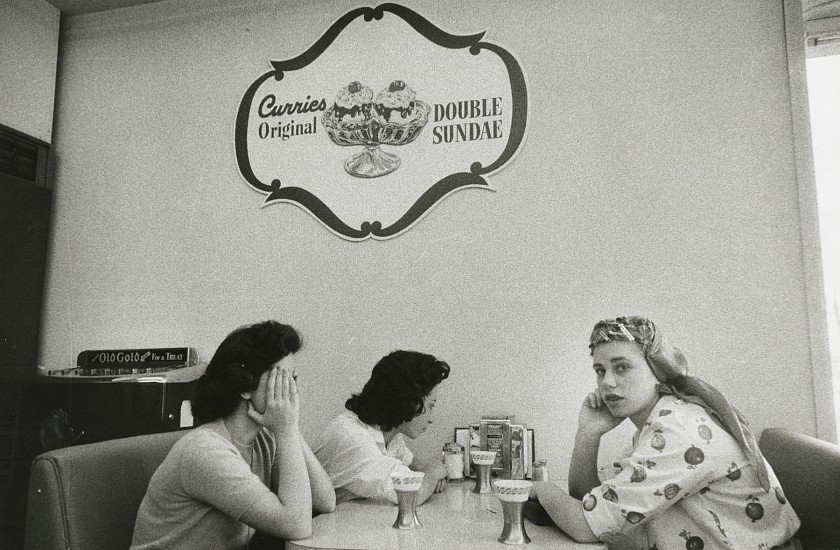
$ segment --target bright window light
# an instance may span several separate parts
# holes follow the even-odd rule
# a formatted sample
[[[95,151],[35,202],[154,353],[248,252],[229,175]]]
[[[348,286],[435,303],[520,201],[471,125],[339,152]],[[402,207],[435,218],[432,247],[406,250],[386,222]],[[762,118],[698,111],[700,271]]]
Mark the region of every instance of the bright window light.
[[[817,189],[820,232],[830,352],[833,370],[834,399],[838,430],[840,432],[840,54],[807,58],[807,77],[816,185]]]

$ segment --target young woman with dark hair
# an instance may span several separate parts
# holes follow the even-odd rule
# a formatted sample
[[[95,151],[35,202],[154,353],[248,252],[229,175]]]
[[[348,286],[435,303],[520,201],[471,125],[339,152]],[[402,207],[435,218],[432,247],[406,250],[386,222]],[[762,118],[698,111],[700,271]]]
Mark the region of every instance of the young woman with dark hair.
[[[194,418],[199,426],[178,441],[153,476],[138,512],[131,550],[158,548],[185,549],[206,548],[245,549],[256,531],[281,539],[297,539],[310,536],[312,512],[329,512],[335,508],[335,496],[329,478],[301,436],[298,428],[299,408],[295,354],[301,347],[301,338],[294,328],[272,320],[234,330],[220,345],[197,384],[191,404]]]
[[[382,358],[374,367],[370,378],[361,392],[348,399],[345,404],[347,411],[336,418],[329,424],[313,451],[329,475],[335,488],[338,502],[359,498],[385,499],[397,504],[397,497],[390,478],[392,472],[424,471],[425,477],[417,498],[418,503],[425,501],[432,493],[444,490],[446,482],[446,470],[441,460],[433,460],[428,463],[417,461],[405,443],[404,438],[414,439],[424,432],[432,422],[432,415],[437,399],[437,385],[448,377],[450,369],[448,364],[428,354],[398,350]]]

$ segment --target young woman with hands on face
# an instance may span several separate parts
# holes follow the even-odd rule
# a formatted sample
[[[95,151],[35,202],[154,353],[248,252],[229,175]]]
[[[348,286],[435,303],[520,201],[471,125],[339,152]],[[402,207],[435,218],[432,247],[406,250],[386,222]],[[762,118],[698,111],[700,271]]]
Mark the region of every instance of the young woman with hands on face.
[[[255,532],[281,539],[301,539],[311,534],[313,512],[331,512],[335,506],[335,494],[329,478],[299,432],[299,395],[296,380],[296,354],[302,343],[294,328],[271,320],[235,330],[220,345],[197,384],[192,401],[192,412],[198,426],[179,440],[153,476],[138,512],[131,549],[167,548],[172,549],[210,548],[237,549],[247,548]]]

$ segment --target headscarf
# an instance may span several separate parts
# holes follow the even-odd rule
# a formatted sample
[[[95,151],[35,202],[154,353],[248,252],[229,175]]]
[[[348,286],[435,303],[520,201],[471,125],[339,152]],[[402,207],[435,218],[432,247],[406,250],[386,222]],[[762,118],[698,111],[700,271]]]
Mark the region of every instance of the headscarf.
[[[733,436],[746,455],[757,474],[762,487],[769,492],[770,488],[769,476],[764,458],[758,446],[756,438],[743,415],[714,387],[698,378],[688,374],[686,357],[679,349],[665,342],[653,322],[646,318],[637,316],[631,316],[601,321],[595,325],[590,338],[590,353],[599,344],[613,340],[635,342],[641,346],[648,363],[658,382],[657,389],[660,395],[672,394],[676,397],[703,407],[710,415],[717,419],[728,433]]]

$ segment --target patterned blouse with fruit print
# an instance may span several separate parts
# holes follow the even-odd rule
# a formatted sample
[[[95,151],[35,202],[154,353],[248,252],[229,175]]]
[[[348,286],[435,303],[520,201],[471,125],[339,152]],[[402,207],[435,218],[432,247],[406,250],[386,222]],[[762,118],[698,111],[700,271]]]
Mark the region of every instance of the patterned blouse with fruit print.
[[[582,502],[586,518],[592,530],[601,540],[625,548],[668,550],[755,549],[798,548],[798,540],[791,541],[800,525],[799,519],[787,501],[775,475],[768,466],[772,488],[768,494],[763,490],[752,467],[734,439],[702,407],[665,394],[659,400],[643,428],[636,433],[631,446],[609,472],[601,470],[603,483],[585,496]]]

